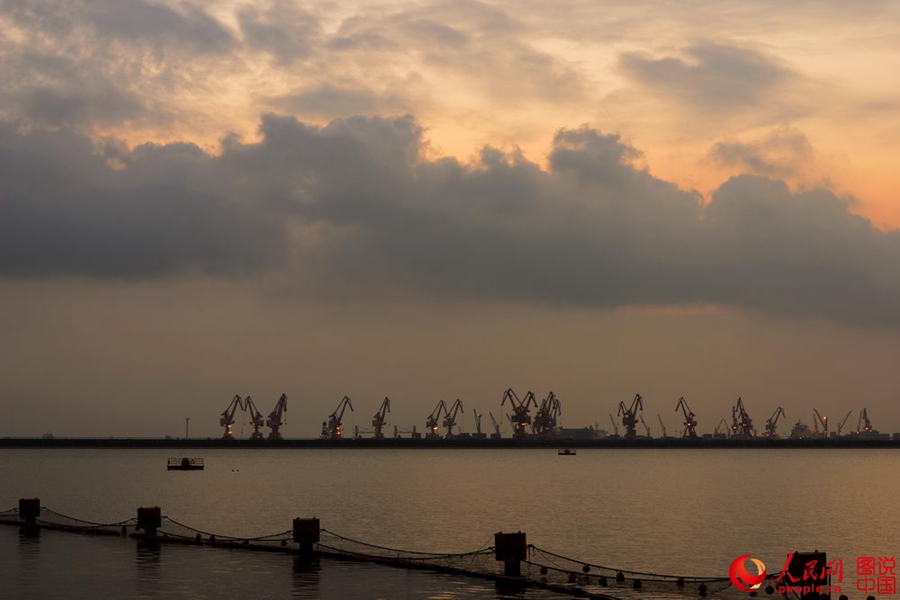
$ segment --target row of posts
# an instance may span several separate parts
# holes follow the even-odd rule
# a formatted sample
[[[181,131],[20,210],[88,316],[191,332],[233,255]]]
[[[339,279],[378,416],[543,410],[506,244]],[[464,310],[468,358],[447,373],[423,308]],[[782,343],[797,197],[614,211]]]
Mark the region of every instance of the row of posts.
[[[512,533],[499,533],[494,536],[495,559],[504,564],[504,575],[510,577],[521,577],[521,562],[527,560],[527,543],[526,534],[522,532]],[[299,545],[299,555],[311,557],[314,553],[314,545],[320,541],[321,526],[319,518],[294,518],[292,532],[292,540]],[[145,537],[155,537],[162,524],[162,512],[160,507],[138,507],[135,530],[142,531]],[[41,513],[41,504],[39,498],[19,499],[19,516],[26,526],[35,526]]]

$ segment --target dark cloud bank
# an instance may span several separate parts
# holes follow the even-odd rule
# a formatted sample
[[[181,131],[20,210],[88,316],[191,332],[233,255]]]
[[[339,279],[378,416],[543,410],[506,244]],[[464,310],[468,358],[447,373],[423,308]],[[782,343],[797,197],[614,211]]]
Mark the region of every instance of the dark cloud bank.
[[[305,282],[305,289],[327,289],[338,281],[363,291],[379,286],[445,295],[589,306],[721,304],[789,316],[817,316],[856,324],[900,326],[900,236],[849,212],[849,202],[824,189],[795,192],[778,180],[746,175],[731,179],[716,190],[709,204],[632,164],[639,153],[617,137],[586,128],[560,131],[554,139],[546,170],[516,154],[485,147],[474,164],[424,157],[423,129],[412,119],[349,118],[319,129],[288,117],[269,115],[263,119],[259,144],[226,138],[219,155],[211,155],[190,144],[144,145],[128,151],[113,141],[100,146],[70,131],[22,133],[15,124],[0,125],[0,275],[9,278],[68,276],[135,279],[201,275],[237,278],[278,271]]]

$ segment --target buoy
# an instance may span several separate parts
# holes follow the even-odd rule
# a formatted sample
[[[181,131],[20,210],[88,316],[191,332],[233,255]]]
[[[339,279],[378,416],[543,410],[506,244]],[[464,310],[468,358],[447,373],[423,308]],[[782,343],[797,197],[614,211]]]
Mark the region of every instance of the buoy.
[[[642,584],[641,580],[637,579],[636,578],[633,582],[633,588],[636,589],[641,589],[642,585]]]
[[[585,573],[589,573],[591,569],[589,565],[585,564],[584,566],[583,564],[582,571]]]
[[[212,533],[209,537],[209,542],[212,543],[216,543],[216,536],[213,534]]]
[[[849,600],[848,596],[844,594],[841,594],[840,598],[839,596],[839,600]]]
[[[705,583],[701,583],[698,587],[698,591],[700,596],[705,596],[707,592],[707,587]]]
[[[573,573],[569,573],[568,577],[568,581],[569,583],[573,583],[576,581],[576,577],[575,573],[571,572]]]
[[[619,571],[616,575],[616,581],[622,583],[620,582],[624,582],[625,578],[623,572]]]
[[[685,583],[685,581],[683,577],[678,577],[676,581],[676,586],[679,587],[684,587]]]
[[[287,541],[285,540],[281,540],[281,545],[282,547],[286,547],[287,545]]]
[[[608,581],[606,577],[602,575],[599,579],[598,584],[603,587],[609,586],[608,585]]]
[[[768,595],[772,595],[773,594],[775,590],[773,586],[770,584],[765,588],[765,591]]]
[[[200,533],[196,533],[195,538],[194,538],[196,543],[201,543],[202,539],[202,537]]]
[[[548,572],[548,570],[546,566],[542,566],[540,569],[540,574],[542,575],[546,575]]]

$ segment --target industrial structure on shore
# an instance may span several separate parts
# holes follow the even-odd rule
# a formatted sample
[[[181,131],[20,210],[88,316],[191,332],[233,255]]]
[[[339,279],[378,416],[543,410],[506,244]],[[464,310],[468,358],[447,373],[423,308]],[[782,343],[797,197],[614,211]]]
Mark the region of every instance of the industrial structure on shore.
[[[730,424],[725,418],[720,420],[713,433],[699,434],[697,417],[683,396],[678,399],[674,409],[683,417],[680,436],[668,436],[662,415],[657,412],[660,434],[655,437],[643,416],[644,398],[637,393],[630,403],[619,402],[616,415],[609,414],[613,433],[599,428],[597,424],[579,429],[564,428],[560,425],[561,401],[551,390],[540,403],[532,390],[521,397],[510,387],[501,396],[499,411],[509,408],[507,413],[500,412],[500,421],[489,411],[492,429],[488,434],[482,430],[482,413],[472,408],[475,426],[475,432],[463,432],[460,420],[465,411],[461,398],[449,403],[441,399],[424,421],[425,425],[421,433],[417,428],[394,425],[391,437],[436,440],[469,440],[502,439],[501,424],[508,423],[512,439],[529,440],[669,439],[673,440],[728,439],[738,440],[769,439],[830,439],[854,437],[858,439],[879,440],[891,438],[874,429],[865,407],[860,412],[855,430],[845,432],[845,427],[853,411],[848,411],[833,430],[829,430],[829,418],[813,408],[813,428],[798,420],[786,437],[778,433],[778,420],[787,416],[780,405],[766,421],[763,432],[758,432],[742,398],[738,398],[731,410]],[[268,440],[282,440],[280,427],[285,424],[287,397],[283,393],[265,420],[250,396],[235,395],[219,417],[224,440],[233,440],[235,423],[248,423],[252,427],[251,440],[267,439],[260,430],[264,426],[270,429]],[[345,395],[335,409],[322,423],[321,438],[331,440],[371,438],[385,439],[391,405],[390,398],[385,397],[372,419],[372,430],[353,426],[352,435],[346,435],[343,421],[346,410],[354,411],[352,400]],[[640,424],[644,433],[637,431]]]

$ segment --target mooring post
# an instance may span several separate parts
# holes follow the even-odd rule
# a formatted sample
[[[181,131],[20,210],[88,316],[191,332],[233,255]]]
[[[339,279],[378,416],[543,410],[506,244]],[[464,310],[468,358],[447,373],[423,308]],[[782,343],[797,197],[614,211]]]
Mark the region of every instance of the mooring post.
[[[137,510],[137,521],[136,530],[144,530],[144,535],[151,537],[156,537],[157,529],[161,528],[161,509],[158,507],[139,507]]]
[[[29,499],[21,498],[19,500],[19,518],[23,521],[25,525],[32,526],[36,525],[36,521],[41,512],[41,507],[40,500],[36,498]]]
[[[521,561],[527,559],[527,547],[526,534],[522,532],[507,534],[500,532],[495,534],[495,560],[504,562],[504,575],[511,577],[521,577]]]
[[[306,560],[311,560],[314,555],[314,544],[320,542],[320,522],[318,518],[295,518],[293,521],[293,541],[299,544],[299,555]]]

